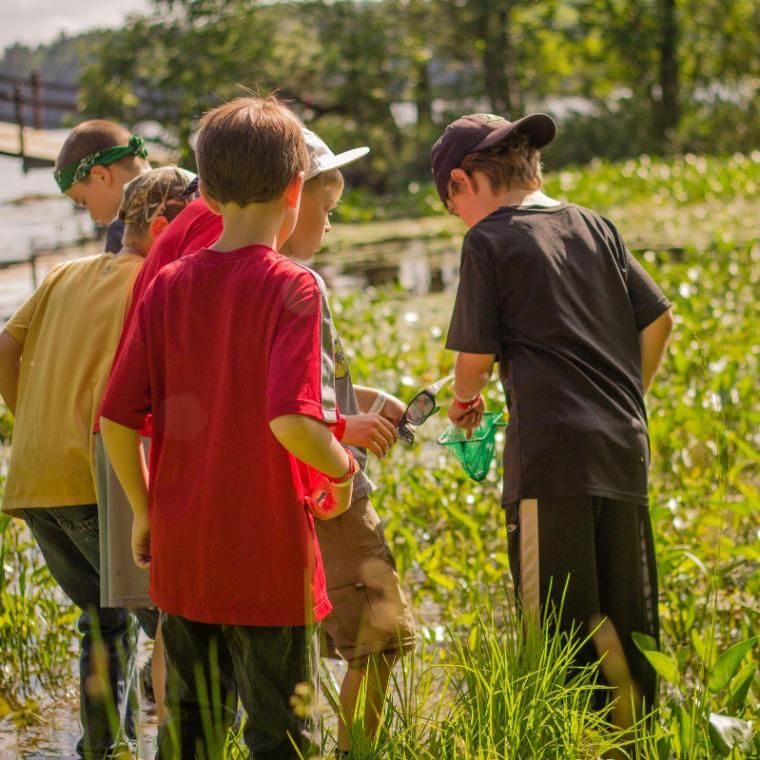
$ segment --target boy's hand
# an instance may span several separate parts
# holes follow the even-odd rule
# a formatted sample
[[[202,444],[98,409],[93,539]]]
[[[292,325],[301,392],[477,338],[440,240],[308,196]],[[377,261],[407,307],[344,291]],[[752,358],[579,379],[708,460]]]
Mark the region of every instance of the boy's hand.
[[[481,394],[476,405],[468,409],[462,409],[461,405],[455,399],[450,405],[448,411],[449,420],[456,426],[467,430],[467,439],[471,437],[473,430],[479,426],[482,420],[485,409],[484,399]]]
[[[346,426],[341,440],[343,444],[367,449],[380,459],[386,456],[398,438],[398,434],[395,425],[386,418],[385,407],[382,414],[371,413],[345,416]],[[390,406],[390,398],[386,403],[386,407]]]
[[[306,498],[306,503],[309,509],[315,517],[321,520],[328,520],[334,518],[347,511],[351,504],[353,488],[353,480],[340,484],[331,483],[327,479],[321,478],[311,496]]]
[[[151,557],[150,540],[151,534],[150,523],[148,517],[140,518],[135,517],[132,527],[132,537],[131,541],[133,557],[135,564],[142,569],[147,570],[150,568]]]
[[[406,405],[396,397],[386,393],[386,399],[384,404],[380,411],[380,413],[383,417],[391,422],[395,428],[398,424],[403,416],[406,409]]]

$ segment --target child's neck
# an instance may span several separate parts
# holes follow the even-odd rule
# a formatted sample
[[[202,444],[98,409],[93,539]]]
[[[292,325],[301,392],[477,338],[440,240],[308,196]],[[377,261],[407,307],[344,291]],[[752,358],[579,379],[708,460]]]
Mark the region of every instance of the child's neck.
[[[540,188],[519,188],[504,189],[495,195],[495,203],[497,204],[494,209],[505,206],[544,206],[548,207],[560,205],[560,202],[552,199],[543,193]]]
[[[235,250],[244,247],[256,245],[266,246],[278,250],[278,238],[283,222],[283,216],[282,209],[271,204],[251,204],[243,208],[239,207],[234,204],[225,204],[220,211],[223,221],[223,231],[217,242],[212,245],[210,249],[222,252]]]

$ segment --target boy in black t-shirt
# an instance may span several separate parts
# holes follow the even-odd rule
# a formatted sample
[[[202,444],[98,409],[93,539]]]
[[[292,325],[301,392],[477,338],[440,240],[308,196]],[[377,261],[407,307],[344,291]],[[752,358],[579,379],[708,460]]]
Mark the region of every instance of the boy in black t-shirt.
[[[470,228],[463,241],[460,280],[446,347],[458,351],[454,395],[448,414],[455,425],[471,430],[479,423],[484,407],[481,393],[497,360],[510,414],[505,445],[503,503],[507,513],[510,566],[524,613],[535,620],[564,601],[560,623],[566,631],[574,625],[584,634],[594,631],[588,661],[603,657],[600,670],[613,691],[612,721],[625,728],[656,701],[656,675],[634,645],[631,634],[637,630],[658,638],[656,571],[647,496],[648,438],[644,396],[664,355],[672,324],[669,302],[627,249],[614,225],[590,210],[548,198],[542,191],[540,151],[555,135],[555,123],[545,114],[533,114],[513,122],[488,114],[473,114],[451,123],[432,149],[433,174],[441,201]]]

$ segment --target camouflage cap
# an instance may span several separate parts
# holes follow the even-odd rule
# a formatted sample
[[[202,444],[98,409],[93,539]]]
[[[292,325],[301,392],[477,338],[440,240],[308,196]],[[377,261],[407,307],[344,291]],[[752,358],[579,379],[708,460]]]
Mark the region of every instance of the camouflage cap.
[[[173,218],[191,201],[192,197],[185,197],[185,191],[193,178],[192,174],[175,166],[165,166],[144,173],[129,182],[125,187],[118,216],[125,224],[145,228],[158,216]]]

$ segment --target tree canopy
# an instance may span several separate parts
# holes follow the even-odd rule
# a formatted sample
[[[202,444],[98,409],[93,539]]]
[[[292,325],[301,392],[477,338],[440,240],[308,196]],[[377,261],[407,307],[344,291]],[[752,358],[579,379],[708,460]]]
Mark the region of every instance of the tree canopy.
[[[302,117],[339,148],[368,143],[372,148],[371,161],[362,169],[364,181],[380,189],[427,173],[429,147],[447,122],[466,112],[487,111],[515,117],[529,110],[548,110],[564,123],[549,159],[555,164],[584,161],[596,156],[618,158],[643,152],[731,152],[756,148],[760,132],[758,110],[760,16],[752,0],[517,0],[317,0],[261,2],[250,0],[155,0],[151,14],[131,17],[124,27],[104,32],[80,78],[83,112],[130,122],[157,121],[189,161],[191,136],[199,116],[209,107],[250,90],[262,93],[278,91]]]

